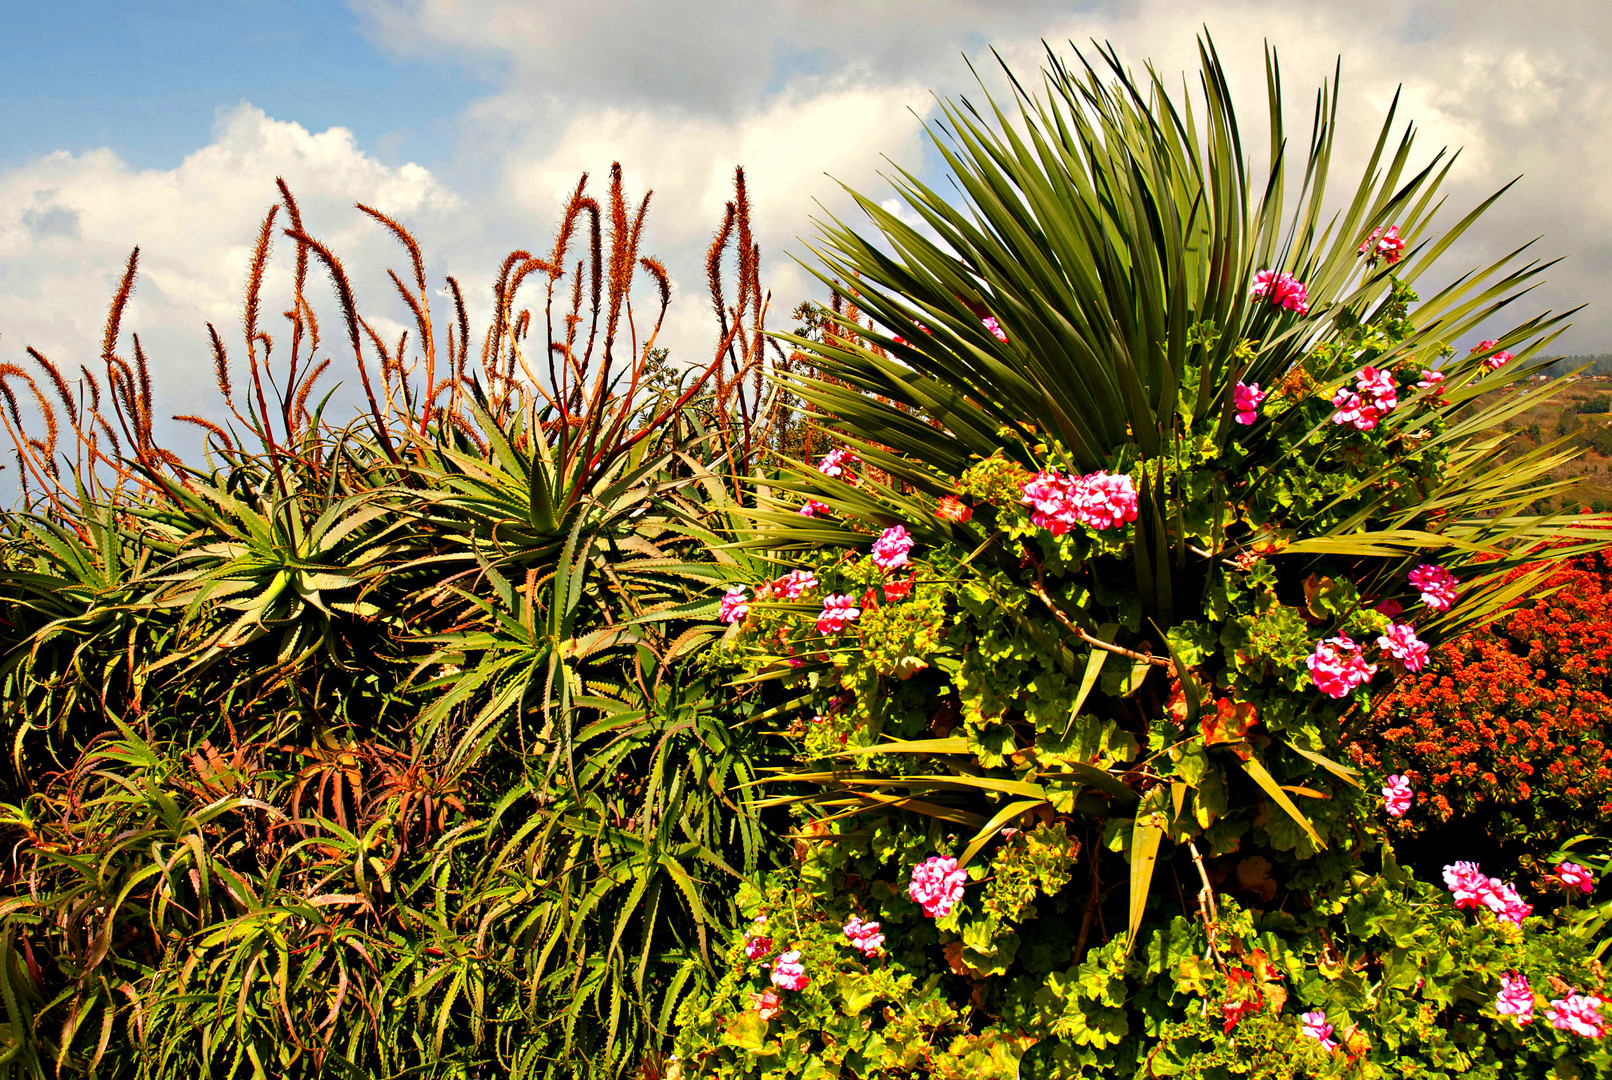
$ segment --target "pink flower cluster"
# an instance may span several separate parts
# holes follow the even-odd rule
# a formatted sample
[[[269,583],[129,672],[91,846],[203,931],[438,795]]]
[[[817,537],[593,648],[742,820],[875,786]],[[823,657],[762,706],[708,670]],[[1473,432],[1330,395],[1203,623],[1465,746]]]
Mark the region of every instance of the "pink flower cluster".
[[[1235,420],[1238,424],[1251,425],[1257,420],[1259,407],[1268,393],[1261,389],[1258,383],[1248,384],[1239,381],[1234,388],[1234,406],[1236,411]]]
[[[1475,862],[1459,861],[1443,868],[1443,877],[1457,908],[1487,908],[1500,918],[1520,926],[1525,918],[1532,912],[1532,906],[1523,901],[1513,885],[1485,876]]]
[[[903,526],[897,525],[883,531],[880,537],[872,546],[872,561],[880,568],[888,571],[906,566],[908,562],[908,554],[914,545],[914,540]]]
[[[1450,610],[1457,595],[1457,580],[1451,572],[1439,566],[1431,564],[1420,564],[1408,574],[1408,582],[1420,591],[1422,601],[1429,607],[1442,612]]]
[[[860,462],[860,458],[848,448],[838,448],[825,455],[818,464],[818,470],[826,476],[843,479],[849,483],[855,483],[856,477],[850,471],[851,467]]]
[[[726,591],[721,601],[719,616],[720,621],[730,624],[742,621],[748,613],[749,609],[747,593],[745,587],[736,587]]]
[[[824,598],[822,611],[816,619],[816,627],[820,634],[837,633],[843,630],[847,623],[857,620],[862,614],[854,599],[844,594],[832,594]]]
[[[865,922],[859,917],[854,916],[843,926],[842,931],[852,947],[867,956],[875,956],[880,954],[885,939],[878,922]]]
[[[1302,1014],[1300,1018],[1303,1025],[1303,1034],[1308,1037],[1317,1041],[1328,1051],[1335,1051],[1339,1044],[1332,1037],[1335,1030],[1333,1024],[1327,1023],[1325,1012],[1318,1010]]]
[[[1377,666],[1366,663],[1359,647],[1346,635],[1341,635],[1318,642],[1314,653],[1305,661],[1317,689],[1333,698],[1342,698],[1370,680],[1377,670]]]
[[[1390,266],[1402,258],[1405,242],[1399,236],[1397,226],[1375,229],[1359,248],[1359,253],[1368,256],[1368,261],[1373,262],[1382,257]]]
[[[958,868],[956,858],[932,856],[912,869],[909,885],[909,896],[922,906],[925,916],[942,917],[949,915],[956,904],[961,901],[967,880],[966,872]]]
[[[808,570],[794,570],[775,580],[773,586],[775,593],[785,599],[794,600],[820,584],[814,573]]]
[[[1035,507],[1031,520],[1039,527],[1049,529],[1055,536],[1067,533],[1077,522],[1102,530],[1133,522],[1137,515],[1137,496],[1130,476],[1099,471],[1080,477],[1067,477],[1054,470],[1044,470],[1021,486],[1022,504]]]
[[[1374,429],[1383,416],[1398,404],[1397,391],[1390,372],[1367,366],[1358,373],[1355,390],[1341,387],[1331,400],[1336,410],[1332,419],[1336,425],[1350,424],[1362,432]]]
[[[1485,357],[1482,362],[1484,367],[1492,371],[1498,370],[1515,357],[1508,351],[1499,351],[1490,356]],[[1494,349],[1498,344],[1497,340],[1490,339],[1481,342],[1469,351],[1469,355]]]
[[[1535,1002],[1534,994],[1527,978],[1514,971],[1502,977],[1502,986],[1495,1003],[1496,1010],[1499,1014],[1513,1016],[1519,1025],[1526,1025],[1532,1021]]]
[[[1408,624],[1391,622],[1383,635],[1379,636],[1377,643],[1386,652],[1402,662],[1408,671],[1418,672],[1426,665],[1431,648],[1418,638],[1413,627]]]
[[[1274,306],[1278,306],[1302,315],[1309,313],[1309,303],[1306,286],[1289,273],[1278,273],[1268,269],[1257,272],[1250,296],[1255,299],[1263,299]]]
[[[1396,774],[1388,777],[1382,792],[1384,797],[1386,812],[1392,816],[1402,816],[1411,808],[1413,793],[1409,779],[1402,775]]]
[[[1595,995],[1581,995],[1573,991],[1564,999],[1552,1000],[1546,1014],[1546,1018],[1553,1028],[1570,1031],[1587,1038],[1599,1038],[1605,1035],[1609,1029],[1608,1021],[1601,1013],[1602,999]]]
[[[1593,893],[1595,886],[1595,877],[1587,867],[1569,862],[1558,863],[1555,877],[1567,890],[1577,889],[1585,894]]]
[[[816,500],[809,500],[798,509],[801,517],[813,518],[820,514],[826,514],[831,510],[827,503]]]
[[[1006,344],[1009,340],[1007,335],[994,315],[986,315],[982,321],[982,324],[988,332],[1000,342]]]
[[[801,953],[797,950],[791,950],[780,955],[772,966],[770,977],[773,984],[787,990],[798,991],[804,990],[810,981],[801,962]]]

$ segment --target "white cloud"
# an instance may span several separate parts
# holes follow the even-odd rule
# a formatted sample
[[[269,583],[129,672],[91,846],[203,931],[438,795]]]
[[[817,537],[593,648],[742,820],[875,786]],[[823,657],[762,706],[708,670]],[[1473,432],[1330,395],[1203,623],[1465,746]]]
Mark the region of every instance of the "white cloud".
[[[58,152],[0,174],[0,328],[9,355],[33,344],[69,372],[82,363],[99,370],[100,327],[131,247],[141,246],[140,276],[123,327],[139,333],[152,362],[158,408],[165,414],[208,407],[213,374],[204,323],[212,320],[237,356],[241,351],[240,311],[247,268],[262,216],[278,197],[274,178],[284,176],[299,201],[306,225],[345,258],[370,296],[386,285],[365,273],[399,261],[400,252],[352,205],[357,200],[427,226],[463,211],[459,200],[420,166],[385,167],[358,148],[351,133],[338,127],[317,134],[243,104],[219,116],[212,141],[169,170],[134,170],[107,149],[76,155]],[[266,280],[264,328],[278,336],[289,270],[283,257]],[[287,256],[291,246],[281,238],[278,250]]]

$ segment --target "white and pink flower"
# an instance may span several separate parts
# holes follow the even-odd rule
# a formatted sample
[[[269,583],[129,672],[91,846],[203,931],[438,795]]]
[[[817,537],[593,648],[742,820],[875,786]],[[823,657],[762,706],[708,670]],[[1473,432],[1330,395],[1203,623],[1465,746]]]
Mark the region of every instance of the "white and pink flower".
[[[987,315],[982,319],[982,324],[987,331],[1001,343],[1006,344],[1009,340],[1007,334],[994,315]]]
[[[822,458],[818,465],[819,472],[830,477],[842,479],[849,483],[855,484],[856,478],[850,470],[853,465],[860,463],[861,459],[849,448],[838,448],[831,451]]]
[[[1402,816],[1412,807],[1413,789],[1408,778],[1398,773],[1388,777],[1382,791],[1385,803],[1385,809],[1388,814],[1397,817]]]
[[[787,990],[798,991],[804,990],[811,981],[801,962],[801,953],[797,950],[791,950],[780,955],[772,965],[770,979],[773,984]]]
[[[1408,582],[1420,591],[1422,601],[1429,607],[1442,612],[1450,610],[1457,596],[1457,580],[1451,572],[1442,567],[1432,564],[1420,564],[1408,574]]]
[[[818,632],[824,634],[841,632],[849,622],[857,620],[861,614],[861,610],[853,598],[844,594],[832,594],[824,598],[822,612],[817,616],[816,625]]]
[[[1431,648],[1418,638],[1412,626],[1402,623],[1390,623],[1383,635],[1379,636],[1377,643],[1384,651],[1400,661],[1408,671],[1418,672],[1426,665]]]
[[[1335,424],[1343,425],[1347,424],[1362,432],[1373,430],[1384,415],[1398,404],[1397,390],[1390,373],[1367,365],[1358,373],[1354,390],[1344,387],[1340,388],[1332,398],[1335,411],[1332,419]]]
[[[1563,862],[1557,865],[1555,878],[1563,887],[1569,890],[1577,889],[1585,894],[1593,893],[1595,886],[1595,876],[1587,867],[1570,862]]]
[[[753,992],[749,993],[750,1009],[755,1012],[762,1021],[769,1021],[781,1013],[782,1009],[782,999],[776,990],[770,989],[759,993]]]
[[[908,555],[915,542],[904,526],[896,525],[883,531],[880,537],[872,546],[872,561],[883,570],[895,570],[907,565]]]
[[[967,881],[966,872],[958,868],[955,857],[932,856],[913,868],[909,883],[909,896],[922,906],[925,916],[942,917],[949,915],[955,905],[961,901]]]
[[[1358,646],[1346,635],[1341,635],[1318,642],[1314,653],[1305,661],[1317,690],[1334,698],[1342,698],[1370,680],[1377,670],[1377,666],[1366,663]]]
[[[877,956],[883,952],[884,935],[880,931],[880,924],[875,921],[869,922],[854,916],[842,927],[842,932],[852,947],[867,956]]]
[[[742,586],[727,590],[722,598],[719,611],[719,620],[725,623],[732,624],[742,621],[748,613],[749,609],[747,590]]]
[[[1334,1026],[1327,1022],[1325,1011],[1316,1010],[1302,1014],[1300,1018],[1303,1025],[1303,1034],[1307,1037],[1319,1042],[1327,1051],[1335,1051],[1339,1044],[1333,1038]]]
[[[1502,977],[1502,986],[1495,1002],[1496,1011],[1500,1014],[1512,1016],[1519,1025],[1526,1025],[1532,1021],[1535,1002],[1535,997],[1527,978],[1514,971]]]
[[[1374,263],[1379,257],[1391,266],[1402,258],[1405,242],[1399,235],[1397,225],[1377,228],[1360,246],[1359,253],[1368,256],[1368,261]]]
[[[1492,372],[1498,370],[1515,357],[1512,353],[1505,351],[1498,351],[1484,358],[1482,362],[1483,366]],[[1480,342],[1469,351],[1470,355],[1495,349],[1498,344],[1497,340],[1491,339]]]
[[[798,512],[801,517],[814,518],[820,514],[828,514],[831,508],[826,503],[816,500],[809,500],[800,507]]]
[[[1308,314],[1309,300],[1306,286],[1291,274],[1266,269],[1258,272],[1251,290],[1251,298],[1264,300],[1274,306],[1281,307],[1301,315]]]
[[[785,599],[792,600],[798,599],[806,592],[817,587],[820,583],[811,570],[794,570],[773,581],[774,592]]]
[[[1608,1023],[1601,1013],[1602,999],[1595,995],[1580,995],[1574,990],[1564,999],[1552,1000],[1546,1014],[1546,1018],[1553,1028],[1570,1031],[1587,1038],[1600,1038],[1608,1032]]]

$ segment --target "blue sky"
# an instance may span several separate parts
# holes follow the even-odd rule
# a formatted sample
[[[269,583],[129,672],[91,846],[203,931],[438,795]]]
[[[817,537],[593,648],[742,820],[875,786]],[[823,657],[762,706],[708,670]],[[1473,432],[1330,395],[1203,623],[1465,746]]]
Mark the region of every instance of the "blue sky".
[[[217,111],[247,100],[272,116],[294,120],[315,131],[338,125],[352,129],[363,145],[389,164],[437,159],[453,141],[455,120],[473,98],[490,90],[499,65],[479,71],[453,57],[436,62],[423,55],[406,59],[386,54],[366,32],[367,20],[335,0],[141,0],[137,3],[96,0],[59,0],[51,3],[14,2],[4,5],[5,62],[0,69],[0,168],[11,167],[55,150],[82,151],[108,146],[136,168],[168,168],[208,140]]]
[[[310,226],[347,259],[362,300],[396,321],[384,273],[400,253],[351,207],[358,200],[392,211],[420,235],[435,279],[451,272],[465,284],[474,318],[505,252],[546,246],[562,198],[585,169],[598,179],[619,159],[633,191],[655,189],[648,244],[671,268],[676,298],[664,340],[691,357],[709,348],[710,314],[700,295],[702,251],[729,195],[733,165],[747,167],[775,310],[786,314],[812,287],[791,259],[819,207],[846,208],[834,180],[880,195],[885,158],[920,168],[926,160],[919,124],[938,94],[973,91],[967,60],[989,69],[994,45],[1022,72],[1039,64],[1042,40],[1108,40],[1136,67],[1150,59],[1166,73],[1196,68],[1196,36],[1207,23],[1232,68],[1234,90],[1256,115],[1263,102],[1262,43],[1279,48],[1295,108],[1289,123],[1307,131],[1309,91],[1344,57],[1339,162],[1359,161],[1397,85],[1421,132],[1418,156],[1446,145],[1466,147],[1449,185],[1452,206],[1468,206],[1523,173],[1474,238],[1449,253],[1452,275],[1542,234],[1541,255],[1566,257],[1517,315],[1590,302],[1560,346],[1565,351],[1612,351],[1612,232],[1612,14],[1604,0],[1324,0],[1300,5],[1271,0],[683,0],[258,0],[13,3],[6,4],[0,103],[0,356],[11,361],[27,342],[68,363],[95,357],[105,306],[130,247],[141,244],[144,273],[130,313],[176,412],[208,408],[206,325],[235,326],[249,245],[281,175],[301,198]]]

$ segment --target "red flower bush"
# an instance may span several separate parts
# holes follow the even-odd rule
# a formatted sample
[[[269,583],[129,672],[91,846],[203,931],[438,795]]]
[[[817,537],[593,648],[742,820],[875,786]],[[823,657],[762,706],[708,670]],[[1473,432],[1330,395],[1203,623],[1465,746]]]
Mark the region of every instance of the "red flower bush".
[[[1612,811],[1612,755],[1607,747],[1612,726],[1612,559],[1602,553],[1562,565],[1533,600],[1527,600],[1490,626],[1437,648],[1423,671],[1407,677],[1383,702],[1350,749],[1357,763],[1409,776],[1426,796],[1404,820],[1412,830],[1468,814],[1483,820],[1495,840],[1517,839],[1538,830],[1566,836],[1594,825]]]

